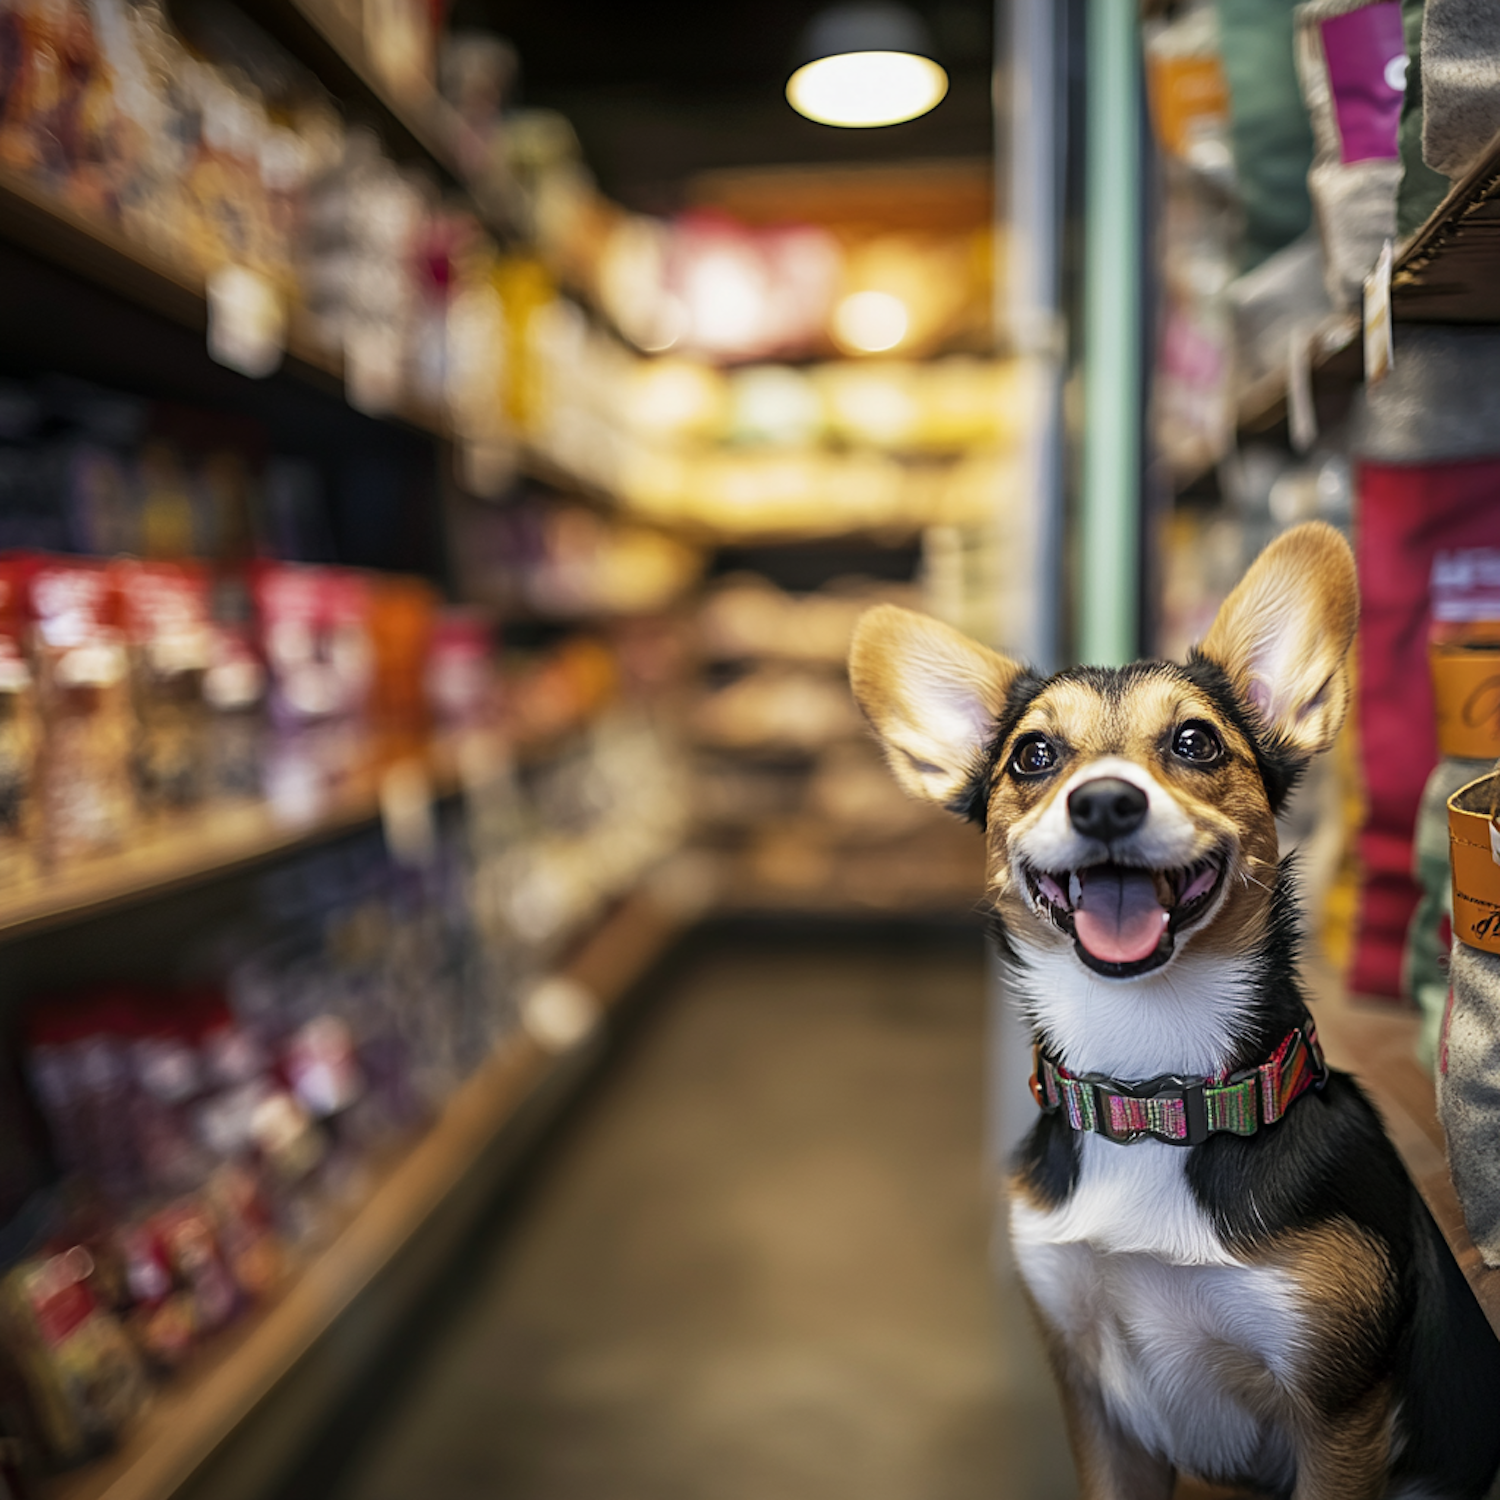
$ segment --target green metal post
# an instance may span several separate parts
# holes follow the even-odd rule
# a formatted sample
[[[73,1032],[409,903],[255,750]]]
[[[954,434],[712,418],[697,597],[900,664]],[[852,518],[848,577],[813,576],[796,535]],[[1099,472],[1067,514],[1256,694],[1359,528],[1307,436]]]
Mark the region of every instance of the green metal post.
[[[1136,655],[1140,581],[1142,359],[1141,355],[1141,220],[1143,211],[1140,148],[1140,42],[1133,0],[1088,0],[1086,45],[1085,242],[1082,481],[1078,520],[1077,651],[1083,662],[1118,665]]]

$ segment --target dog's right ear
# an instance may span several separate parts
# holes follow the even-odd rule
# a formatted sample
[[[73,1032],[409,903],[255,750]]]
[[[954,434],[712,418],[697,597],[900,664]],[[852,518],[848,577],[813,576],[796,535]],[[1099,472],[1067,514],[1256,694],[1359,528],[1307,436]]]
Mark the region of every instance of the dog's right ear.
[[[895,777],[908,792],[962,813],[964,796],[992,739],[1009,691],[1024,668],[934,619],[885,604],[867,611],[856,624],[850,652],[850,680],[856,700],[879,736]]]

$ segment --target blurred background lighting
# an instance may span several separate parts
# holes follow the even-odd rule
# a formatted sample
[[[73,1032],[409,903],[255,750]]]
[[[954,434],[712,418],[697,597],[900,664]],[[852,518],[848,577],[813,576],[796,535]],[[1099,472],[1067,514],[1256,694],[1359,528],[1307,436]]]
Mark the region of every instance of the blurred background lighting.
[[[695,340],[704,349],[734,351],[753,344],[767,314],[765,276],[759,260],[747,251],[727,248],[706,253],[687,270],[683,292]]]
[[[907,335],[909,324],[908,310],[901,299],[887,292],[868,290],[845,297],[835,309],[833,323],[834,337],[846,351],[862,353],[884,352],[897,347]]]
[[[932,50],[922,21],[902,5],[887,3],[858,3],[832,7],[816,16],[799,45],[799,65],[790,77],[786,91],[788,100],[799,113],[817,122],[840,127],[865,128],[896,124],[926,114],[942,100],[948,89],[947,73],[930,55]]]

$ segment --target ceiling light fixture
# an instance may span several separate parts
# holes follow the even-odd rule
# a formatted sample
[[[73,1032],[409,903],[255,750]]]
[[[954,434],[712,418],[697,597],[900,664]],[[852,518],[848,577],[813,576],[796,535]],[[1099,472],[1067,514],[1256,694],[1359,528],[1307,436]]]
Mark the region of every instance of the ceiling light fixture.
[[[875,2],[834,6],[815,17],[799,46],[799,65],[785,86],[789,103],[803,115],[825,125],[864,128],[895,124],[926,114],[942,100],[949,86],[946,71],[930,56],[932,49],[921,20],[903,5]]]

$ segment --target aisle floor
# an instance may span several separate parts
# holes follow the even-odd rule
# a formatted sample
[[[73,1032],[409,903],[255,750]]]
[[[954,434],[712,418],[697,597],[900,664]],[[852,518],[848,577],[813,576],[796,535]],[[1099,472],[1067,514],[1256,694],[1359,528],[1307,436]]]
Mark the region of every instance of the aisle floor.
[[[857,1500],[1052,1500],[1074,1492],[1054,1397],[1015,1294],[991,1273],[992,1194],[983,1154],[984,977],[981,944],[886,935],[832,943],[737,937],[698,951],[669,982],[472,1272],[472,1283],[404,1372],[392,1410],[354,1451],[331,1500]]]

